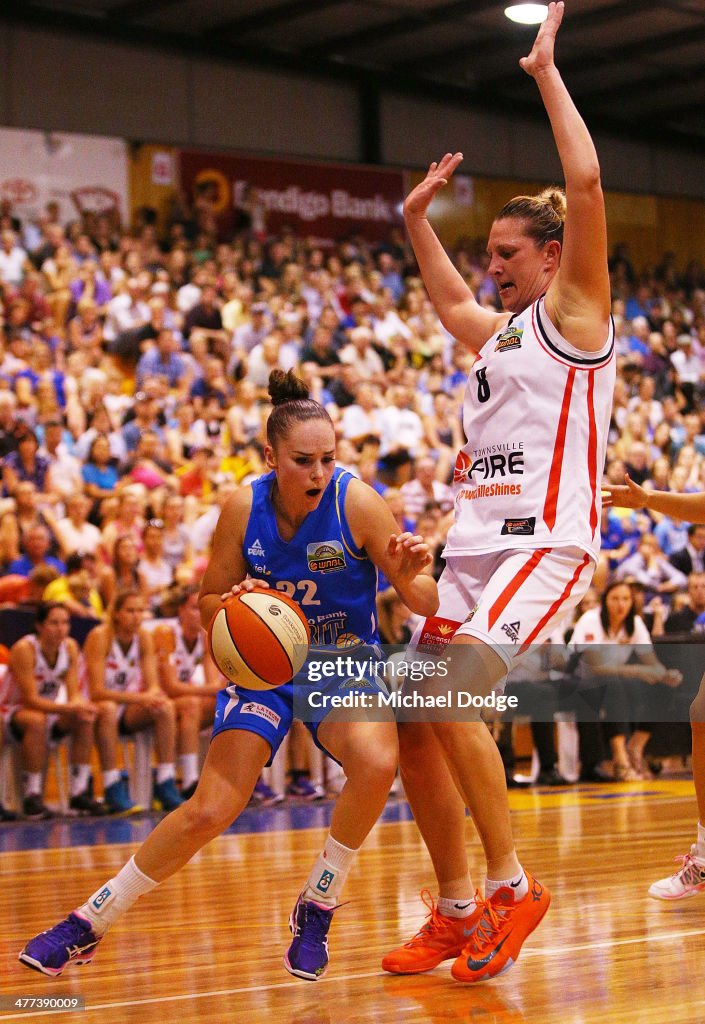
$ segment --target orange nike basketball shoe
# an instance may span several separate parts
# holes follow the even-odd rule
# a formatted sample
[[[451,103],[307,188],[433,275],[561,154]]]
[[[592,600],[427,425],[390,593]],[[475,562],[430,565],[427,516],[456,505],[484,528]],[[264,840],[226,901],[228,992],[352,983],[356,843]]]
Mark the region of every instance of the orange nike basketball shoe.
[[[447,917],[438,911],[435,900],[429,890],[423,889],[420,895],[429,912],[426,922],[413,938],[402,946],[386,954],[381,962],[384,970],[394,974],[411,974],[423,972],[433,969],[446,960],[458,957],[480,917],[484,906],[477,892],[475,897],[479,907],[469,916],[461,918]]]
[[[525,871],[529,887],[528,894],[516,902],[511,888],[504,886],[497,890],[489,900],[484,901],[482,912],[472,928],[472,934],[450,970],[455,981],[472,982],[485,981],[506,971],[516,962],[525,939],[539,924],[549,907],[551,898],[549,891]]]

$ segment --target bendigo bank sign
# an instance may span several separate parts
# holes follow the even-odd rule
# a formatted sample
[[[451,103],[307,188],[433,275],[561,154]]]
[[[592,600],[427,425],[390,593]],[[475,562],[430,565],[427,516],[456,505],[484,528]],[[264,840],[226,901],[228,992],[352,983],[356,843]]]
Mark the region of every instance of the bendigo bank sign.
[[[289,225],[297,236],[312,236],[321,242],[332,241],[360,232],[373,239],[385,240],[391,227],[402,225],[401,205],[404,193],[403,172],[348,165],[335,165],[277,159],[254,158],[187,150],[182,150],[179,157],[181,185],[193,199],[204,195],[217,219],[220,237],[225,238],[250,225],[255,232],[257,216],[264,220],[267,235],[277,234],[283,225]]]

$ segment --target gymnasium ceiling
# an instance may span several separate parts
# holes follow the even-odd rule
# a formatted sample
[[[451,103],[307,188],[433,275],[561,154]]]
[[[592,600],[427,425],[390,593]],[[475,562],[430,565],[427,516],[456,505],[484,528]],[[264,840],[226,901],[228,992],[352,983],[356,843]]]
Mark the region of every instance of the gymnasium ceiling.
[[[518,58],[527,53],[537,28],[513,25],[502,15],[505,3],[494,0],[1,0],[0,20],[49,28],[85,31],[112,39],[289,70],[304,71],[359,83],[370,98],[380,88],[530,116],[541,110],[538,93],[517,65]],[[705,151],[705,0],[569,0],[558,43],[558,64],[590,127],[626,137],[677,142]]]

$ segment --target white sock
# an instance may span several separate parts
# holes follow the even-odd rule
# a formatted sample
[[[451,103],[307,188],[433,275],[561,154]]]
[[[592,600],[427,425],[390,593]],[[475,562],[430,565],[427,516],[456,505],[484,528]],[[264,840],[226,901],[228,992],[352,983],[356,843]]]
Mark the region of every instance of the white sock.
[[[304,889],[304,898],[330,906],[335,906],[357,850],[347,848],[332,838],[329,834],[325,842],[323,851],[314,864]]]
[[[198,753],[180,755],[179,760],[181,775],[182,788],[186,788],[198,780]]]
[[[519,872],[513,878],[506,880],[496,880],[486,879],[485,889],[486,899],[491,898],[498,889],[502,887],[511,888],[514,893],[515,901],[519,901],[529,893],[528,882],[525,872],[520,868]]]
[[[76,912],[90,921],[96,934],[103,935],[132,905],[138,898],[156,887],[159,883],[147,877],[137,866],[133,856],[114,877],[96,891]]]
[[[698,821],[697,832],[697,856],[705,859],[705,827]]]
[[[116,783],[120,781],[121,775],[120,771],[116,769],[104,771],[102,774],[103,784],[104,790]]]
[[[157,765],[156,772],[156,781],[158,785],[170,779],[175,777],[175,766],[173,762],[171,763],[162,763]]]
[[[24,791],[24,796],[27,797],[35,795],[37,796],[41,796],[42,788],[42,773],[26,772],[23,773]]]
[[[448,898],[439,896],[437,903],[437,908],[439,913],[446,917],[462,919],[469,916],[475,911],[477,904],[474,896],[468,896],[461,898]]]
[[[90,776],[90,764],[72,764],[70,768],[70,772],[69,793],[70,797],[75,797],[85,792],[88,788]]]

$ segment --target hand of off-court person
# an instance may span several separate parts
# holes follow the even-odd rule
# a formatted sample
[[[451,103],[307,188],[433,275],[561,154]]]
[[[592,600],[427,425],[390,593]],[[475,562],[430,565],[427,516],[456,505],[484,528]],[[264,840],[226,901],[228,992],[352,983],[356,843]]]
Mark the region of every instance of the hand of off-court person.
[[[602,485],[602,503],[604,507],[619,507],[637,509],[645,508],[648,500],[647,492],[630,478],[628,474],[625,474],[626,485]]]
[[[519,61],[520,66],[526,73],[535,78],[543,72],[554,66],[554,50],[555,38],[563,17],[564,9],[564,2],[549,3],[547,17],[540,27],[530,54]]]
[[[448,181],[463,159],[463,153],[446,153],[439,162],[432,162],[424,179],[409,194],[404,203],[403,210],[405,218],[423,218],[432,200],[438,191],[448,183]]]
[[[263,580],[246,578],[239,584],[233,585],[231,589],[221,595],[221,600],[224,601],[233,596],[243,592],[251,592],[256,589],[269,589],[269,583]]]

